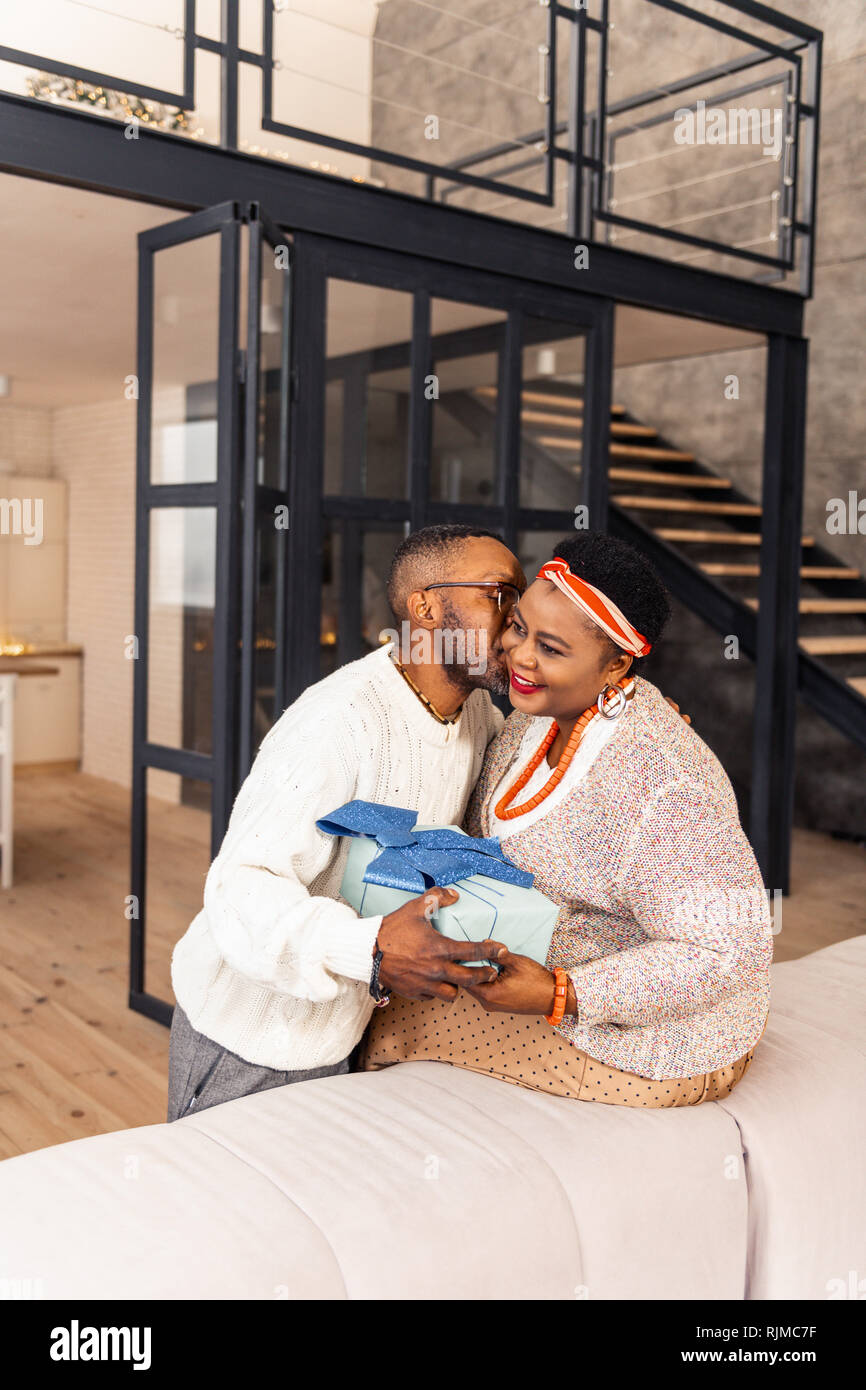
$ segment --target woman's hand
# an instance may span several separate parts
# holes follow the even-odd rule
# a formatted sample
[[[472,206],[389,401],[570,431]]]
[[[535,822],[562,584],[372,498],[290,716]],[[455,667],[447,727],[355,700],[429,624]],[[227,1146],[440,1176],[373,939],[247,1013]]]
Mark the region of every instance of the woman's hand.
[[[532,958],[507,952],[496,960],[500,970],[498,978],[489,984],[470,985],[464,984],[463,988],[481,1003],[486,1010],[522,1014],[548,1015],[553,1011],[556,976],[552,972]]]

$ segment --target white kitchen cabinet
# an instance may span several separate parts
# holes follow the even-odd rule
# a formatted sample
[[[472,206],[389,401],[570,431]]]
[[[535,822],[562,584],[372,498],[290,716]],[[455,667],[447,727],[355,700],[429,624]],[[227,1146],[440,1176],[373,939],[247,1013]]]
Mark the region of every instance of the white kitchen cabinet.
[[[82,659],[79,654],[40,654],[17,659],[22,675],[28,664],[57,669],[57,674],[30,676],[18,680],[15,705],[15,765],[61,762],[81,762],[81,705]]]

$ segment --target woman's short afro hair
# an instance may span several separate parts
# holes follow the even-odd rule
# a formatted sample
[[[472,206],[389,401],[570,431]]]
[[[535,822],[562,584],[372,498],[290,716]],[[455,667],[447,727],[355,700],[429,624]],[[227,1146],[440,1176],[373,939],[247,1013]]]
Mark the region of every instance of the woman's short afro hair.
[[[572,572],[597,588],[616,604],[632,625],[655,647],[671,615],[667,593],[655,569],[642,553],[624,541],[603,532],[584,532],[564,539],[554,548],[554,556],[564,559]],[[633,658],[631,670],[638,672],[642,669],[646,658]],[[622,650],[608,638],[611,656]]]

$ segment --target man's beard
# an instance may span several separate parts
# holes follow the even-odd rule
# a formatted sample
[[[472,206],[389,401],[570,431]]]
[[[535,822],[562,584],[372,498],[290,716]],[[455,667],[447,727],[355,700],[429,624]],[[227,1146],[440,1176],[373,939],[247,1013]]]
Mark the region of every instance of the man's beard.
[[[486,665],[485,670],[471,663],[452,661],[442,665],[449,683],[457,690],[467,694],[476,689],[485,689],[493,694],[506,695],[509,690],[509,677],[504,655],[500,645],[487,646],[485,653]],[[449,599],[445,599],[443,606],[441,628],[454,632],[479,631],[476,629],[467,628]]]

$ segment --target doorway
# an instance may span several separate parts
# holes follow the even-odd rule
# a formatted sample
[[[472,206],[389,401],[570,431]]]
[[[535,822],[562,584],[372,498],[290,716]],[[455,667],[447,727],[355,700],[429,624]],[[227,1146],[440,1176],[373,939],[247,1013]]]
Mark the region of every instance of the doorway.
[[[613,313],[611,301],[274,226],[259,206],[228,203],[147,232],[140,237],[138,483],[136,561],[136,660],[132,840],[130,1005],[168,1024],[172,1005],[148,989],[147,907],[161,873],[147,847],[147,783],[154,775],[179,779],[181,800],[210,808],[212,855],[219,849],[236,793],[268,728],[307,686],[374,649],[391,621],[384,585],[393,549],[409,531],[433,523],[466,522],[498,533],[530,571],[576,523],[604,526]]]

